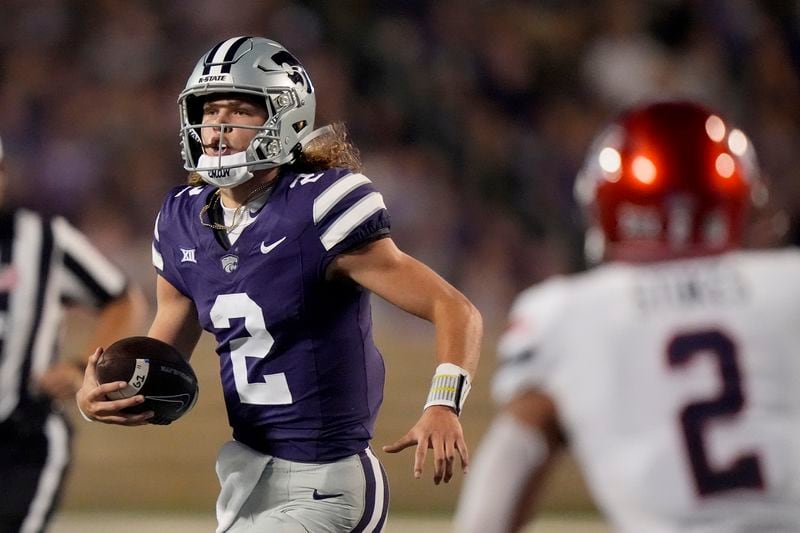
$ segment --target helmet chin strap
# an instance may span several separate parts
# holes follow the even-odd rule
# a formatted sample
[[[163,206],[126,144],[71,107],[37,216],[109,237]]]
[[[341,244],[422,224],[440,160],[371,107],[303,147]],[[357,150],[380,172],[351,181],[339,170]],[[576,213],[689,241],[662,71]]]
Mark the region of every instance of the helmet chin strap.
[[[243,151],[231,155],[215,156],[210,156],[203,153],[198,159],[198,168],[197,173],[205,182],[218,187],[228,188],[235,187],[244,183],[254,176],[248,167],[247,152]]]

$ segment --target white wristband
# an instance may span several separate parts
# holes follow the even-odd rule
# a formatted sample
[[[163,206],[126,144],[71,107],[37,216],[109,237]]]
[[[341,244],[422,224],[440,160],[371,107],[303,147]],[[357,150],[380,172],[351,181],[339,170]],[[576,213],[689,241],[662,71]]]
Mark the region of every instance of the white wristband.
[[[441,363],[437,368],[433,377],[426,403],[423,409],[424,410],[433,405],[442,405],[451,407],[459,416],[471,388],[470,377],[468,372],[462,368],[452,363]]]
[[[89,422],[94,422],[94,420],[93,420],[86,415],[82,410],[76,397],[76,406],[78,410],[78,411],[82,418]]]

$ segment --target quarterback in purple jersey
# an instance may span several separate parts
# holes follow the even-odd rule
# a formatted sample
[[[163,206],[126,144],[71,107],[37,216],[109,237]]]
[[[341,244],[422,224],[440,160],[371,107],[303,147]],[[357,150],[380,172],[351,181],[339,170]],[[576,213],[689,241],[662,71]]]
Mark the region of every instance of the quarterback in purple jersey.
[[[235,37],[219,43],[199,60],[180,98],[182,152],[190,182],[169,192],[156,220],[152,258],[157,271],[157,313],[148,335],[170,343],[189,359],[203,329],[215,335],[226,404],[234,440],[224,446],[216,463],[222,487],[217,504],[218,531],[381,531],[388,507],[388,489],[382,467],[368,446],[383,394],[384,364],[371,336],[370,292],[407,311],[432,322],[437,329],[436,370],[421,417],[406,435],[383,450],[393,454],[416,444],[414,475],[420,478],[428,449],[432,449],[434,483],[451,480],[457,457],[466,469],[469,454],[458,417],[477,366],[482,328],[480,314],[463,295],[424,265],[399,250],[390,237],[390,224],[384,200],[361,170],[357,153],[340,125],[314,129],[315,95],[309,76],[297,59],[278,43],[263,38]],[[90,359],[86,382],[77,399],[89,419],[132,426],[147,423],[150,413],[131,415],[120,411],[143,400],[140,396],[111,402],[106,395],[124,384],[95,385],[93,377],[96,354]]]

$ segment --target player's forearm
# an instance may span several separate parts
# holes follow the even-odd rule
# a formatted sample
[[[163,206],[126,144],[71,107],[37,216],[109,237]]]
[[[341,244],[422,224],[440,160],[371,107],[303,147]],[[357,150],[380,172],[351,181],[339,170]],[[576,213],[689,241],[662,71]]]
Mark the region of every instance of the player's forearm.
[[[156,315],[148,331],[147,335],[171,345],[189,360],[200,337],[202,330],[197,318],[197,311],[193,301],[182,294],[162,276],[158,276],[156,285],[157,305]]]
[[[426,265],[406,254],[402,254],[394,268],[386,270],[384,281],[379,288],[379,294],[395,305],[408,312],[431,322],[436,329],[436,358],[439,363],[452,363],[467,370],[472,378],[477,369],[483,330],[482,317],[476,307],[461,293]],[[391,282],[386,282],[386,278],[391,278]]]
[[[329,275],[348,277],[403,310],[433,323],[436,329],[437,344],[436,355],[438,362],[455,364],[473,374],[477,367],[482,335],[482,320],[479,312],[466,297],[426,265],[398,249],[390,238],[376,241],[353,252],[339,256],[330,271]]]
[[[477,370],[483,330],[483,322],[479,311],[469,300],[453,288],[449,295],[435,305],[431,320],[436,328],[436,358],[439,363],[452,363],[466,370],[473,380]]]
[[[528,506],[534,505],[534,498],[542,476],[546,470],[554,451],[549,445],[546,433],[535,427],[523,423],[511,415],[503,414],[496,419],[487,432],[472,463],[471,470],[464,485],[454,520],[456,531],[467,533],[505,533],[519,530],[524,523],[524,517],[531,514]]]

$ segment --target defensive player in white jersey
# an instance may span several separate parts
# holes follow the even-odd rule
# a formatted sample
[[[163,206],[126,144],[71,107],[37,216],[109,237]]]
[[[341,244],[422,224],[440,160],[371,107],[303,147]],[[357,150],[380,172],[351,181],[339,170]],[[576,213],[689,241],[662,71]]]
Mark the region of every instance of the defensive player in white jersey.
[[[576,183],[576,193],[591,217],[586,249],[607,262],[579,275],[551,279],[522,293],[512,307],[509,325],[499,344],[500,365],[493,383],[493,394],[502,407],[482,443],[461,496],[455,523],[458,532],[517,531],[531,512],[535,493],[553,455],[567,443],[582,469],[595,500],[616,530],[629,533],[724,533],[800,531],[800,360],[800,254],[794,249],[756,251],[740,249],[749,204],[764,194],[749,139],[718,115],[690,102],[661,102],[627,111],[599,136]]]

